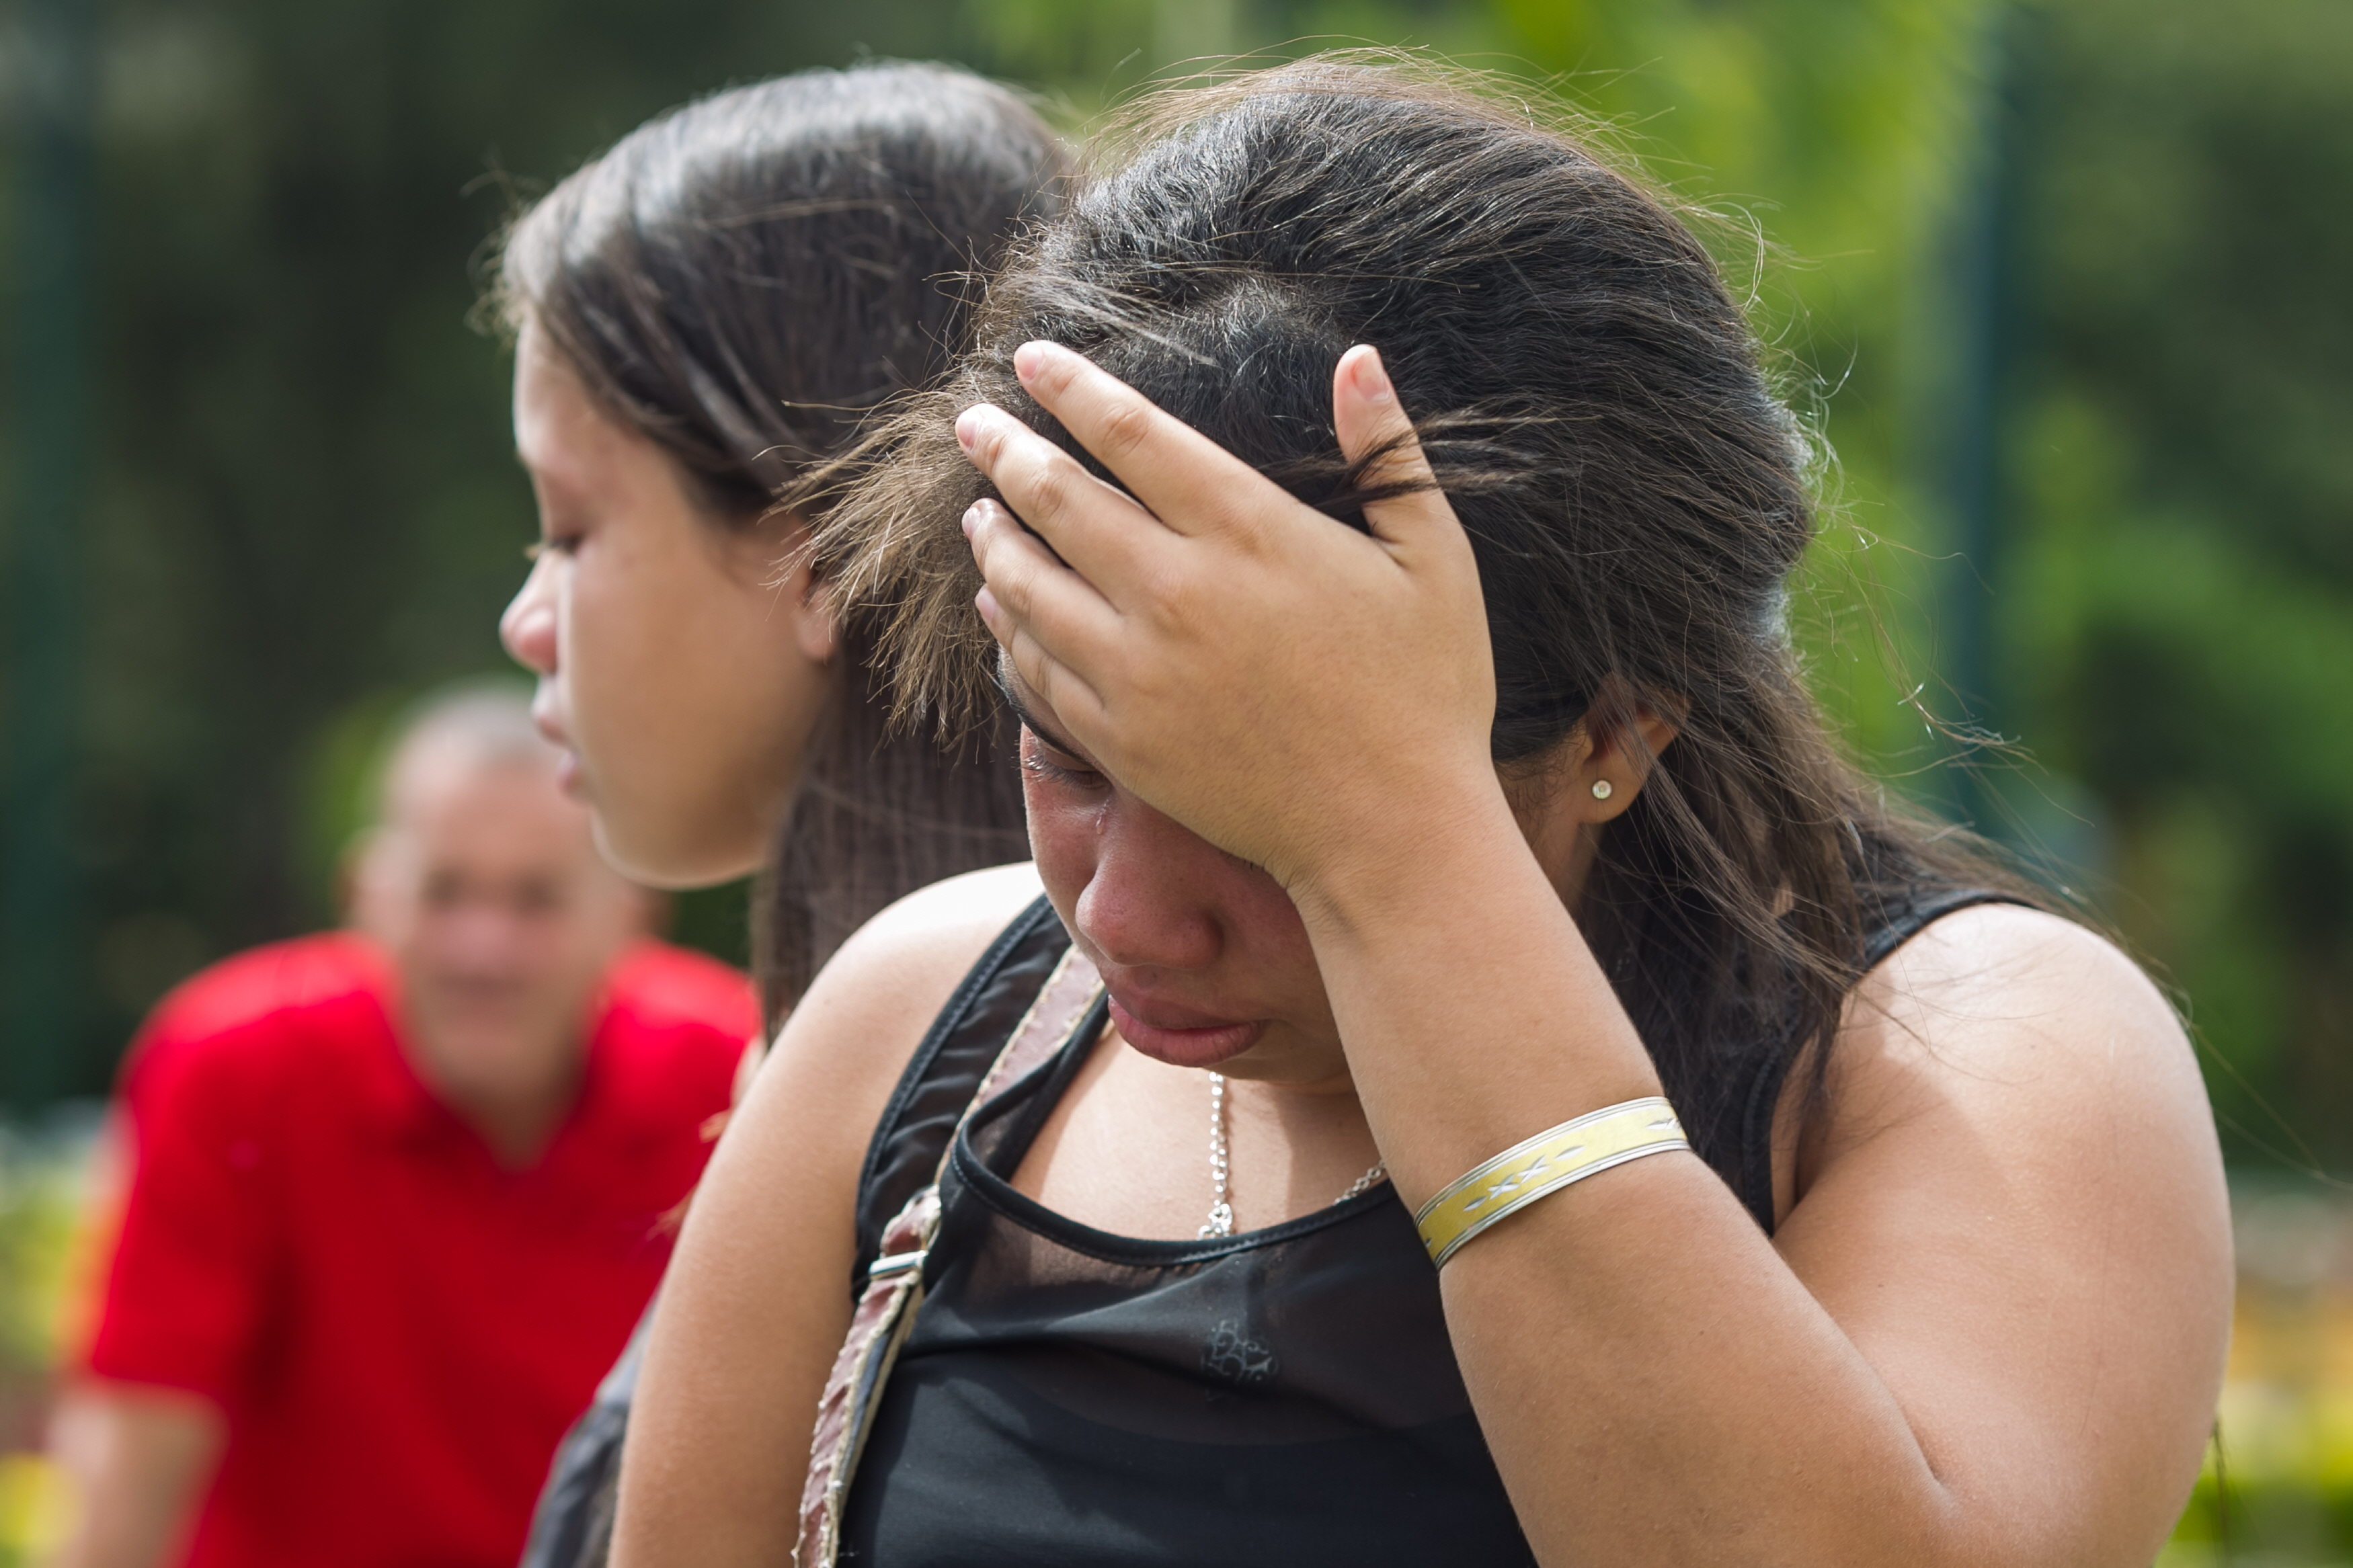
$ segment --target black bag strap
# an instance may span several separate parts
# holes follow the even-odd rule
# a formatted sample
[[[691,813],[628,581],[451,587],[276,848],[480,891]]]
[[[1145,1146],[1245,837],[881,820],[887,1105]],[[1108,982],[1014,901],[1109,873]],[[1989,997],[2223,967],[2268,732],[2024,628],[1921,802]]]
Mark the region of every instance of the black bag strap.
[[[860,1173],[856,1203],[856,1251],[849,1287],[853,1301],[862,1290],[884,1228],[915,1194],[934,1181],[954,1133],[990,1068],[1029,1011],[1070,946],[1070,936],[1042,895],[1012,921],[970,969],[937,1016],[903,1072],[875,1128]]]

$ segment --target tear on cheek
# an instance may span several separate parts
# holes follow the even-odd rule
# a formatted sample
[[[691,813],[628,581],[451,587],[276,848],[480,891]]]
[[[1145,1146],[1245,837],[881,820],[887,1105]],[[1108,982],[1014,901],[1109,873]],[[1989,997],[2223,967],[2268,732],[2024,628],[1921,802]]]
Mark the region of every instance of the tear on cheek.
[[[1053,802],[1050,790],[1030,780],[1025,791],[1029,810],[1029,835],[1033,859],[1044,888],[1058,909],[1069,911],[1095,875],[1103,813]]]

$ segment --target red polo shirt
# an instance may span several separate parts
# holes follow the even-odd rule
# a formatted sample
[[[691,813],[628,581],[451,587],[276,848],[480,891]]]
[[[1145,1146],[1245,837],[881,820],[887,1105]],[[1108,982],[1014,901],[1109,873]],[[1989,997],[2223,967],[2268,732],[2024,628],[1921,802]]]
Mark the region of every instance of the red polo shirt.
[[[230,1436],[189,1558],[199,1568],[506,1568],[515,1561],[554,1447],[621,1348],[657,1282],[670,1247],[659,1219],[688,1194],[708,1153],[700,1126],[727,1105],[732,1074],[757,1016],[744,977],[716,963],[647,942],[617,963],[596,1011],[581,1101],[535,1167],[512,1172],[417,1078],[394,1037],[388,965],[363,939],[336,933],[287,942],[231,959],[185,983],[159,1006],[134,1046],[122,1083],[136,1161],[87,1364],[98,1377],[193,1391],[226,1411]]]

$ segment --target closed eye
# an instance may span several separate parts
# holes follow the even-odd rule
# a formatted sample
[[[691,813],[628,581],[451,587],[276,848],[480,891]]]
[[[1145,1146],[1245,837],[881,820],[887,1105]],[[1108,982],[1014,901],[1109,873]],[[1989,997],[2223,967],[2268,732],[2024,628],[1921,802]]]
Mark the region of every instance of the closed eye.
[[[1027,742],[1020,750],[1020,764],[1025,771],[1042,781],[1077,789],[1100,789],[1106,782],[1100,772],[1085,767],[1025,725],[1024,731]]]

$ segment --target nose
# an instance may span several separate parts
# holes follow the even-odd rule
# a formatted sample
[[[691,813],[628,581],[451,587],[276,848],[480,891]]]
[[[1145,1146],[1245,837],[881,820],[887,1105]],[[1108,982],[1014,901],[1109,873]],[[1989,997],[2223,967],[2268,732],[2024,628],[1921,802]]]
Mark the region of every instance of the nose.
[[[525,923],[480,903],[430,923],[405,956],[417,979],[470,992],[480,1000],[514,994],[542,975],[543,967]]]
[[[1203,969],[1217,961],[1226,942],[1221,895],[1244,868],[1171,818],[1123,792],[1103,812],[1097,830],[1097,852],[1092,876],[1075,905],[1072,917],[1089,945],[1109,964],[1124,968]]]
[[[558,646],[552,557],[543,554],[501,617],[499,629],[501,645],[517,662],[542,677],[553,675],[557,668]]]
[[[523,946],[524,923],[492,900],[477,897],[447,917],[443,931],[445,954],[451,967],[476,978],[499,976],[515,966]]]

